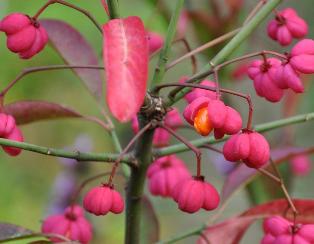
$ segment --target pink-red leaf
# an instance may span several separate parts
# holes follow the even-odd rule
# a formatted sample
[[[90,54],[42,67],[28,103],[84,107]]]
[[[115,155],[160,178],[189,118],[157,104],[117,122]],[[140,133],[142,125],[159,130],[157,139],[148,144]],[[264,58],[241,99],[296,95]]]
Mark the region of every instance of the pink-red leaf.
[[[198,239],[198,244],[214,243],[235,244],[239,243],[248,228],[255,220],[271,216],[278,215],[282,216],[292,221],[293,219],[293,214],[286,199],[279,199],[263,204],[250,208],[239,216],[228,219],[225,221],[215,225],[210,226],[203,231],[203,235]],[[293,199],[293,203],[298,211],[297,222],[305,224],[314,222],[314,200],[300,199]]]
[[[240,243],[240,241],[248,228],[251,224],[251,223],[257,219],[257,217],[236,217],[227,220],[219,224],[208,227],[203,233],[203,234],[198,240],[197,244],[217,243],[230,244],[236,244]]]
[[[110,16],[108,5],[107,6],[106,0],[101,0],[101,2],[103,6],[108,17]]]
[[[12,115],[15,119],[18,124],[25,124],[41,120],[50,119],[64,118],[71,117],[83,117],[79,113],[73,110],[58,104],[42,101],[20,101],[18,102],[12,103],[4,106],[4,112]]]
[[[135,16],[133,16],[123,19],[115,19],[111,20],[103,26],[104,36],[103,54],[107,80],[107,92],[106,97],[109,108],[113,115],[121,122],[127,122],[138,112],[144,100],[148,75],[148,42],[143,24],[140,18]]]
[[[293,213],[290,208],[288,201],[285,199],[278,199],[280,200],[275,200],[267,203],[256,206],[244,212],[241,216],[250,216],[250,217],[263,215],[266,216],[280,215],[292,221],[293,219]],[[310,199],[293,199],[293,202],[298,212],[297,218],[297,222],[305,224],[310,223],[314,223],[314,200]]]
[[[87,40],[82,36],[80,32],[73,27],[63,21],[50,19],[47,19],[39,21],[47,31],[50,43],[54,49],[58,52],[67,64],[72,65],[97,65],[99,64],[97,56],[94,50]],[[102,93],[102,85],[103,81],[99,70],[93,69],[73,69],[74,73],[82,80],[84,84],[94,97],[99,101],[103,98]]]

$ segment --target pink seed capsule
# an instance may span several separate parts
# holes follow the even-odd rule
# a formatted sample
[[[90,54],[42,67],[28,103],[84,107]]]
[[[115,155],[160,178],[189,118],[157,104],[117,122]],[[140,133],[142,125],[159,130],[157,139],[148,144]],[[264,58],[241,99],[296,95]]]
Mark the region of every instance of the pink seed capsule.
[[[117,214],[121,213],[124,209],[124,202],[120,194],[112,188],[106,185],[102,185],[104,186],[100,186],[92,188],[85,196],[83,202],[83,206],[85,210],[97,216],[101,215],[105,215],[109,212],[111,212]]]
[[[19,13],[14,13],[5,17],[0,23],[0,31],[3,31],[7,36],[7,45],[8,49],[14,52],[19,54],[20,58],[24,59],[28,59],[38,53],[44,48],[48,41],[48,36],[46,31],[40,24],[40,23],[23,14]]]
[[[31,24],[31,21],[29,17],[24,14],[20,13],[12,13],[3,18],[0,22],[0,31],[2,31],[6,33],[8,35],[14,34],[20,31]]]
[[[283,9],[285,10],[280,11],[276,14],[276,18],[274,19],[269,22],[267,28],[267,32],[270,38],[276,41],[277,41],[283,46],[289,45],[292,42],[293,38],[302,38],[307,35],[308,31],[308,26],[306,22],[301,18],[299,17],[294,9],[290,8]]]
[[[159,50],[163,46],[164,42],[164,38],[159,34],[154,32],[148,31],[147,30],[148,46],[149,50],[149,54],[152,54]]]
[[[199,88],[193,88],[191,92],[187,93],[184,98],[189,103],[193,102],[196,99],[200,97],[205,97],[211,99],[216,99],[217,96],[215,91],[212,91]],[[214,81],[208,80],[202,80],[204,81],[200,82],[200,85],[205,86],[211,88],[216,88],[216,84]],[[184,83],[188,78],[186,77],[182,77],[179,81],[180,83]]]
[[[255,168],[260,168],[268,162],[270,155],[270,148],[268,143],[264,137],[260,134],[256,132],[250,131],[243,131],[242,133],[231,136],[223,146],[223,152],[225,159],[232,162],[243,161],[248,167]]]
[[[290,162],[290,166],[293,174],[297,175],[298,176],[303,176],[308,175],[311,169],[311,165],[310,158],[306,155],[299,155],[294,157],[293,157]]]
[[[313,243],[314,241],[314,224],[305,224],[307,225],[302,225],[298,232],[298,235],[309,242],[309,243]]]
[[[149,190],[152,195],[164,197],[171,197],[171,193],[174,186],[179,182],[191,178],[191,176],[188,170],[183,161],[174,155],[162,157],[154,161],[149,167],[147,173]]]
[[[63,214],[53,215],[49,216],[43,221],[42,228],[42,232],[46,234],[58,234],[66,237],[74,241],[79,241],[80,243],[87,244],[91,242],[92,236],[92,227],[88,220],[84,217],[82,208],[78,205],[74,205],[67,208]],[[53,242],[61,242],[64,241],[55,237],[49,238]]]
[[[23,142],[24,140],[22,133],[19,129],[19,128],[15,126],[15,127],[11,133],[5,138],[11,140],[12,140],[20,142]],[[20,154],[22,150],[23,149],[12,147],[6,146],[2,146],[5,152],[12,156],[16,156]]]
[[[258,96],[264,97],[267,100],[271,102],[276,102],[280,101],[283,96],[283,90],[276,84],[275,79],[277,70],[281,65],[281,61],[277,59],[273,58],[268,58],[266,62],[259,60],[254,60],[250,65],[248,69],[248,75],[253,81],[254,87]]]
[[[15,119],[10,115],[8,115],[4,113],[0,113],[0,137],[11,140],[19,142],[23,142],[24,141],[22,133],[18,127],[16,125]],[[22,150],[19,148],[12,147],[8,146],[2,146],[2,147],[6,153],[12,156],[16,156],[20,154]]]
[[[269,233],[273,235],[273,236],[277,236],[283,234],[288,234],[290,230],[290,228],[291,222],[285,219],[280,216],[272,216],[274,217],[267,218],[263,223],[263,228],[265,233]]]
[[[170,133],[166,130],[162,128],[157,128],[154,133],[153,140],[153,145],[156,147],[164,147],[168,145],[171,137]]]
[[[187,106],[184,111],[183,115],[187,122],[194,126],[198,133],[205,136],[214,128],[214,135],[216,139],[220,139],[226,134],[230,135],[238,133],[242,127],[242,120],[241,116],[237,111],[230,107],[225,105],[222,100],[216,99],[211,99],[207,97],[198,97],[189,104]],[[206,120],[204,119],[200,121],[204,124],[199,123],[199,119],[200,113],[204,108],[207,108],[207,115],[208,119]],[[199,128],[209,128],[206,130],[199,130]],[[200,133],[203,131],[208,131],[208,133]],[[198,122],[196,127],[195,121]]]
[[[289,243],[306,244],[314,242],[314,224],[305,224],[293,223],[287,220],[280,216],[273,216],[264,220],[263,225],[263,229],[265,234],[261,242],[263,244],[271,244],[275,243],[284,244]]]
[[[165,117],[164,121],[165,125],[166,125],[172,128],[173,129],[175,129],[183,125],[183,122],[179,112],[177,108],[174,108],[168,112]]]
[[[177,183],[172,192],[172,196],[174,200],[178,203],[178,208],[183,211],[189,213],[193,213],[198,211],[202,208],[208,211],[216,209],[218,207],[220,199],[219,195],[216,189],[209,183],[204,181],[203,177],[195,177],[194,179],[190,179],[183,181]]]
[[[289,61],[290,64],[295,71],[298,72],[306,74],[313,74],[314,72],[314,40],[310,39],[304,39],[300,41],[292,48],[291,53],[291,57]]]

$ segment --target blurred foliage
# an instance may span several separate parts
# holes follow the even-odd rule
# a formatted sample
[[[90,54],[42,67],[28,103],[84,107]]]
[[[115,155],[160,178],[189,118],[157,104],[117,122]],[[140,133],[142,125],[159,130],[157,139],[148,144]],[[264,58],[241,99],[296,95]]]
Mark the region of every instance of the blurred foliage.
[[[0,220],[21,225],[33,230],[39,230],[41,221],[46,214],[51,188],[55,178],[63,167],[56,158],[36,154],[29,152],[23,152],[21,156],[14,158],[9,157],[0,151]],[[70,71],[52,71],[36,74],[31,74],[19,82],[9,93],[5,102],[7,103],[23,99],[38,99],[61,103],[74,108],[84,114],[101,116],[94,99],[90,97],[79,79]],[[113,148],[108,135],[102,128],[88,122],[68,119],[63,120],[39,122],[21,127],[27,142],[58,148],[72,145],[78,135],[82,133],[89,135],[93,142],[94,146],[93,150],[97,152],[112,152]],[[212,213],[200,212],[191,216],[178,211],[176,205],[173,201],[150,197],[159,217],[162,239],[179,232],[185,231],[206,221]],[[62,59],[49,47],[29,61],[21,60],[14,54],[8,51],[5,44],[5,36],[0,34],[0,79],[2,88],[19,73],[25,67],[55,64],[62,64]],[[174,1],[159,1],[163,10],[161,15],[155,5],[157,1],[149,0],[138,0],[126,1],[120,0],[121,9],[124,16],[133,15],[138,15],[143,18],[147,28],[165,34],[167,29],[167,21]],[[95,27],[84,17],[79,13],[60,5],[53,5],[43,14],[41,18],[55,18],[64,20],[80,30],[95,48],[101,61],[102,38]],[[124,217],[123,215],[109,215],[103,218],[89,216],[94,224],[96,236],[93,243],[122,243],[124,230],[123,225]],[[234,53],[237,55],[263,49],[282,50],[277,44],[267,38],[265,32],[265,23]],[[277,119],[282,117],[283,102],[273,105],[254,95],[253,100],[255,107],[254,123],[261,123]],[[0,0],[0,18],[11,12],[22,12],[32,15],[47,1],[41,0]],[[313,122],[290,127],[288,131],[296,131],[293,141],[297,146],[308,146],[313,143],[314,129]],[[310,24],[310,37],[314,37],[314,26],[312,9],[313,1],[309,0],[295,1],[289,0],[284,2],[284,6],[294,6],[297,10]],[[314,184],[314,170],[309,176],[295,179],[292,191],[293,197],[314,198],[314,192],[306,186]],[[303,113],[314,111],[314,90],[313,77],[308,77],[306,93],[300,96],[301,100],[296,113]],[[100,0],[86,1],[70,1],[93,13],[99,23],[105,23],[108,19],[100,4]],[[236,195],[231,204],[224,212],[224,217],[233,215],[249,207],[249,202],[243,191]],[[211,39],[213,33],[197,33],[199,25],[189,24],[187,38],[193,48]],[[233,81],[225,75],[224,86],[247,93],[255,94],[251,82],[246,78],[241,81]],[[221,190],[223,179],[205,156],[203,169],[209,180]],[[181,75],[189,75],[191,71],[189,59],[169,71],[166,77],[166,81],[176,81]],[[265,134],[274,147],[283,142],[284,130],[277,130]],[[132,136],[130,125],[118,125],[118,133],[124,145]],[[187,7],[207,12],[209,8],[208,1],[202,0],[187,1]],[[228,97],[229,101],[242,113],[245,119],[247,112],[246,104],[235,97]],[[243,20],[248,12],[258,2],[247,0],[239,15],[239,24]],[[242,243],[253,243],[260,234],[260,230],[253,226]],[[91,163],[91,169],[88,175],[98,172],[107,171],[110,167],[101,163]],[[200,68],[218,49],[214,49],[198,56],[198,61]],[[189,167],[194,171],[194,159],[192,154],[186,153],[179,155],[185,159]],[[185,50],[175,44],[170,60],[180,56]],[[116,181],[120,190],[124,189],[124,181]],[[191,138],[195,137],[194,133],[185,132],[181,134]],[[179,243],[191,243],[192,238]],[[224,0],[216,1],[223,7]],[[152,69],[156,61],[155,57],[151,63]],[[239,25],[235,20],[233,28]],[[178,105],[182,110],[183,102]],[[26,243],[22,241],[17,243]]]

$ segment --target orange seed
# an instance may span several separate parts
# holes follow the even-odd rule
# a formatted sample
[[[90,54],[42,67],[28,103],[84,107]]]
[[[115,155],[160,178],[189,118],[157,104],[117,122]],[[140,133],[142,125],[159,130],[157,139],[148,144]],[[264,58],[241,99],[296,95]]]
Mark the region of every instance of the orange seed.
[[[211,132],[213,128],[212,129],[211,121],[209,120],[207,107],[205,107],[200,109],[199,110],[194,119],[194,127],[199,134],[203,136],[206,136]]]

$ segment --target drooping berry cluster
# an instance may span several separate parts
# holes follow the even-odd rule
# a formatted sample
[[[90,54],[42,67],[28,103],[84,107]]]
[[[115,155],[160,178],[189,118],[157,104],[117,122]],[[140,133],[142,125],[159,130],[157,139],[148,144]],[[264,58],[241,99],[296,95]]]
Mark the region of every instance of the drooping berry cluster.
[[[42,225],[42,232],[48,234],[58,234],[66,237],[72,240],[77,241],[84,244],[88,244],[92,238],[92,226],[84,216],[83,209],[77,205],[73,205],[66,208],[63,214],[54,215],[47,217],[44,221]],[[63,242],[59,239],[55,237],[51,238],[51,242]]]
[[[225,144],[223,148],[223,153],[226,160],[233,162],[244,162],[249,167],[256,168],[260,168],[268,162],[270,155],[270,148],[266,139],[260,134],[249,129],[251,128],[243,129],[242,133],[239,133],[242,127],[242,119],[240,114],[234,109],[226,105],[219,99],[217,99],[216,93],[212,91],[198,88],[194,88],[191,92],[187,94],[185,98],[189,103],[183,113],[184,117],[189,124],[193,125],[195,129],[200,135],[207,136],[214,128],[214,137],[217,139],[221,139],[226,134],[231,136]],[[215,82],[204,81],[200,83],[211,88],[215,87]]]
[[[3,138],[20,142],[23,142],[23,137],[22,133],[18,127],[17,126],[14,118],[10,115],[8,115],[4,113],[0,113],[0,137]],[[2,147],[6,153],[12,156],[16,156],[20,154],[22,149],[8,146],[2,146]]]
[[[303,243],[314,243],[314,224],[295,224],[285,219],[280,216],[275,216],[266,219],[263,224],[263,227],[265,235],[262,240],[260,244],[281,244],[296,243],[294,244]]]
[[[179,209],[190,214],[196,212],[202,208],[206,210],[212,210],[218,207],[219,203],[219,195],[216,189],[209,183],[205,182],[203,176],[192,178],[183,161],[174,155],[162,157],[153,162],[149,167],[147,173],[149,190],[154,196],[169,197],[178,203]]]
[[[0,31],[4,31],[7,36],[7,47],[13,52],[19,54],[20,58],[24,59],[28,59],[32,57],[39,52],[44,48],[48,41],[48,36],[46,31],[40,24],[37,20],[33,19],[26,15],[19,13],[14,13],[5,17],[0,23]]]
[[[252,79],[257,95],[262,97],[271,102],[279,102],[283,96],[283,91],[289,88],[298,93],[304,92],[304,86],[300,77],[301,74],[314,74],[314,40],[308,39],[303,39],[296,44],[292,49],[290,54],[287,54],[287,57],[283,62],[276,58],[269,58],[265,60],[257,60],[253,61],[248,69],[248,76]]]
[[[276,13],[275,19],[271,20],[267,26],[267,30],[269,37],[278,42],[283,46],[289,45],[292,41],[293,37],[298,39],[306,36],[308,32],[308,25],[303,19],[299,17],[295,10],[291,8],[287,8],[283,10]]]
[[[242,119],[239,113],[234,109],[230,107],[225,105],[221,100],[217,99],[215,92],[204,90],[205,89],[196,88],[186,95],[186,99],[189,103],[185,109],[183,114],[185,119],[189,124],[193,125],[197,132],[203,136],[207,136],[214,128],[214,135],[216,139],[220,139],[226,134],[231,135],[237,133],[242,127]],[[209,87],[213,87],[213,82],[209,83],[209,81],[203,81],[200,85],[209,85]]]

